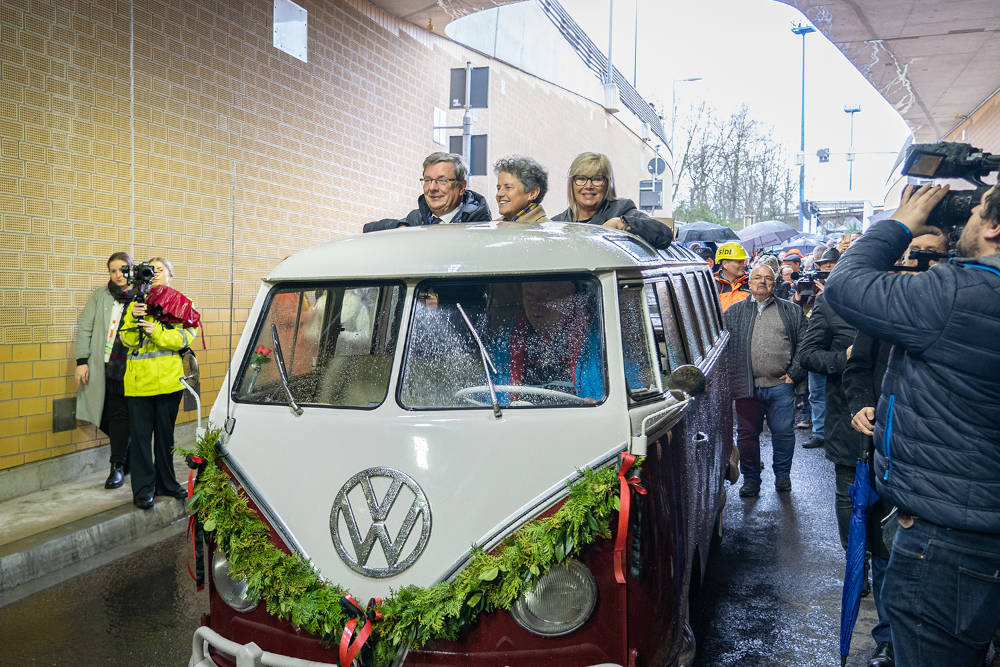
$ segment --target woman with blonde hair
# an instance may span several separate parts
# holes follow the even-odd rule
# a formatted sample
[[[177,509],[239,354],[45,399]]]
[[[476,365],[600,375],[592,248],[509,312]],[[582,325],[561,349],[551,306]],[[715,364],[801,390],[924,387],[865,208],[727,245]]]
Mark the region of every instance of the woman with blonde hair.
[[[586,152],[577,156],[570,165],[567,184],[569,208],[553,217],[552,221],[577,222],[601,225],[636,234],[658,249],[666,249],[673,240],[672,229],[638,210],[631,199],[619,199],[615,192],[613,172],[610,162],[606,155],[600,153]]]

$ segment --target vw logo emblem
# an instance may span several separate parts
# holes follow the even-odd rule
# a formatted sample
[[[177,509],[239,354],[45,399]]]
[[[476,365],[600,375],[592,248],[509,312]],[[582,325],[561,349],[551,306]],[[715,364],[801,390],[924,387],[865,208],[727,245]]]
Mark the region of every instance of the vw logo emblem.
[[[393,576],[407,569],[417,560],[427,545],[431,528],[431,511],[426,495],[414,480],[404,473],[387,467],[373,467],[355,474],[340,489],[334,501],[330,515],[330,529],[333,543],[340,558],[353,570],[367,577],[382,578]],[[352,505],[352,497],[355,504],[360,505],[362,496],[370,519],[370,525],[363,537],[357,515],[364,515],[364,511]],[[380,544],[385,564],[368,565],[376,541]],[[376,486],[385,490],[380,499],[376,495]],[[419,520],[419,535],[411,538]],[[405,558],[402,552],[409,545]],[[394,535],[389,532],[395,528]]]

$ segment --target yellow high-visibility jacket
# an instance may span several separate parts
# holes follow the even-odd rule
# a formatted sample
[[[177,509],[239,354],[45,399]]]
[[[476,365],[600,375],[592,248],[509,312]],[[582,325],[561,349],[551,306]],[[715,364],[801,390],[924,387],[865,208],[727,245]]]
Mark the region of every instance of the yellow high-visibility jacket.
[[[197,328],[183,328],[179,325],[162,324],[158,321],[152,334],[147,336],[140,328],[132,312],[133,303],[128,305],[119,335],[123,343],[129,349],[124,384],[124,395],[136,397],[168,394],[185,389],[179,380],[183,375],[183,362],[178,352],[195,339]],[[145,320],[156,321],[151,317],[146,315]],[[140,345],[140,331],[142,335]]]

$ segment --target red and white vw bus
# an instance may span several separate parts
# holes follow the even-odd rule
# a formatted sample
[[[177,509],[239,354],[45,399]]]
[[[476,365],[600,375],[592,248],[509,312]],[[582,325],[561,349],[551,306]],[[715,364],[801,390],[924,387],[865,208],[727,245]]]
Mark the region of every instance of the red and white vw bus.
[[[688,622],[689,600],[699,585],[713,537],[719,535],[733,431],[720,310],[706,264],[682,247],[658,252],[633,235],[583,223],[434,225],[356,236],[307,250],[282,262],[263,282],[211,417],[218,429],[201,443],[207,466],[200,473],[194,505],[209,541],[210,607],[194,637],[190,665],[392,664],[397,665],[690,665],[695,641]]]

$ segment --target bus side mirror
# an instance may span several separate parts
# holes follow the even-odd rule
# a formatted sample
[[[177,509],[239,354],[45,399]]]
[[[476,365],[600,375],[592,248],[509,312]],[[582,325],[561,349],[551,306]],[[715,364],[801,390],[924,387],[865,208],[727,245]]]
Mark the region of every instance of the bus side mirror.
[[[677,367],[670,375],[668,381],[668,388],[677,400],[682,400],[687,397],[697,397],[704,393],[706,388],[706,378],[703,372],[697,367],[693,365],[688,364]]]

